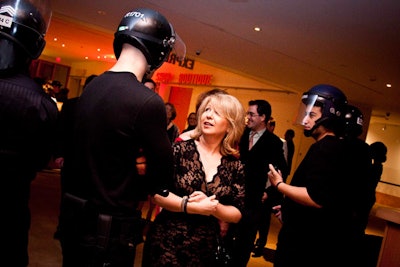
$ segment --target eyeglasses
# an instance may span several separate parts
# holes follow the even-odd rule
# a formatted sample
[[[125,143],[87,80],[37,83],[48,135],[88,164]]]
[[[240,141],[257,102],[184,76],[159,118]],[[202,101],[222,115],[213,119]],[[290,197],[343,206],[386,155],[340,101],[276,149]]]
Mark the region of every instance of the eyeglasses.
[[[259,114],[255,114],[251,112],[247,112],[246,115],[247,116],[253,117],[260,116]]]

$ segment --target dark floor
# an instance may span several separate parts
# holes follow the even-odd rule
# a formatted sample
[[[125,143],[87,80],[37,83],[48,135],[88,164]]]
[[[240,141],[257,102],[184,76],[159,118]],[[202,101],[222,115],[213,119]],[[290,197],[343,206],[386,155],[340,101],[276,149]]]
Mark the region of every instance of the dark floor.
[[[56,169],[40,172],[32,184],[31,198],[30,207],[31,205],[32,221],[29,244],[30,262],[30,267],[61,267],[61,263],[62,259],[61,250],[58,240],[52,239],[57,225],[60,195],[59,180],[59,173]],[[273,267],[272,261],[275,248],[277,234],[280,228],[280,222],[273,216],[271,223],[267,246],[265,249],[263,257],[251,258],[248,267]],[[367,234],[371,235],[375,245],[377,240],[379,242],[384,233],[385,226],[385,222],[373,215],[376,206],[371,213]],[[141,260],[142,244],[138,246],[136,260],[134,267],[141,267]],[[380,252],[375,248],[376,253]],[[145,204],[144,209],[148,208]]]

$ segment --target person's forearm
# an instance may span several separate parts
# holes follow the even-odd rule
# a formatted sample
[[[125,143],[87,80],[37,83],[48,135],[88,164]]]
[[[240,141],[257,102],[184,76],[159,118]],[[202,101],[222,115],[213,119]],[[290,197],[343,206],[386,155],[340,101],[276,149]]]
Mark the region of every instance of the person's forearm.
[[[173,212],[182,212],[181,207],[182,201],[183,199],[173,193],[169,192],[168,196],[166,197],[164,197],[158,194],[156,194],[152,197],[154,201],[154,203],[161,207]]]
[[[242,215],[240,211],[234,206],[228,205],[224,205],[220,203],[219,203],[215,212],[213,215],[214,216],[220,220],[225,222],[232,223],[237,223],[241,219]]]
[[[313,201],[310,197],[307,191],[307,187],[299,187],[290,185],[283,182],[280,182],[277,187],[278,191],[282,193],[287,197],[298,203],[302,205],[309,206],[317,208],[321,208],[322,206]]]

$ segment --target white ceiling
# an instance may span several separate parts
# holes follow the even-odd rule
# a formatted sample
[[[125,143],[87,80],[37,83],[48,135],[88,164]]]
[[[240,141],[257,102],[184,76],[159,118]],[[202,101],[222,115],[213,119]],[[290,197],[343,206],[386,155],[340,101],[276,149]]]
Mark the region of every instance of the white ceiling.
[[[155,9],[167,17],[186,44],[188,57],[257,79],[275,84],[283,89],[301,93],[318,83],[330,83],[342,89],[351,103],[373,107],[373,115],[384,118],[387,112],[391,113],[390,120],[400,120],[400,0],[157,0],[140,1],[124,0],[52,0],[53,20],[50,25],[48,37],[56,35],[61,39],[66,30],[59,27],[64,22],[81,24],[86,27],[80,37],[73,40],[81,49],[93,46],[103,46],[108,53],[112,53],[112,36],[124,14],[128,11],[137,7],[147,7]],[[49,37],[44,55],[54,56],[61,52]],[[79,49],[67,52],[69,58],[74,53],[82,59]],[[262,27],[262,32],[252,31],[255,26]],[[68,26],[69,33],[79,30]],[[386,83],[391,83],[393,88],[386,88]],[[200,55],[196,56],[196,51],[201,51]],[[97,37],[102,38],[93,44]]]

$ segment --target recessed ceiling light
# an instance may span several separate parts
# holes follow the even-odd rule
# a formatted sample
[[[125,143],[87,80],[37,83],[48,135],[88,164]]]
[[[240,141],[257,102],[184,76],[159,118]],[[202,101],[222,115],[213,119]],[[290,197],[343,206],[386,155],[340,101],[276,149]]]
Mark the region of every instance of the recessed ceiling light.
[[[261,30],[261,28],[259,27],[254,27],[254,29],[255,31],[260,32]]]
[[[58,41],[57,37],[54,37],[53,41],[54,39],[54,41]]]
[[[393,86],[390,84],[386,84],[387,89],[388,88],[391,88]]]

